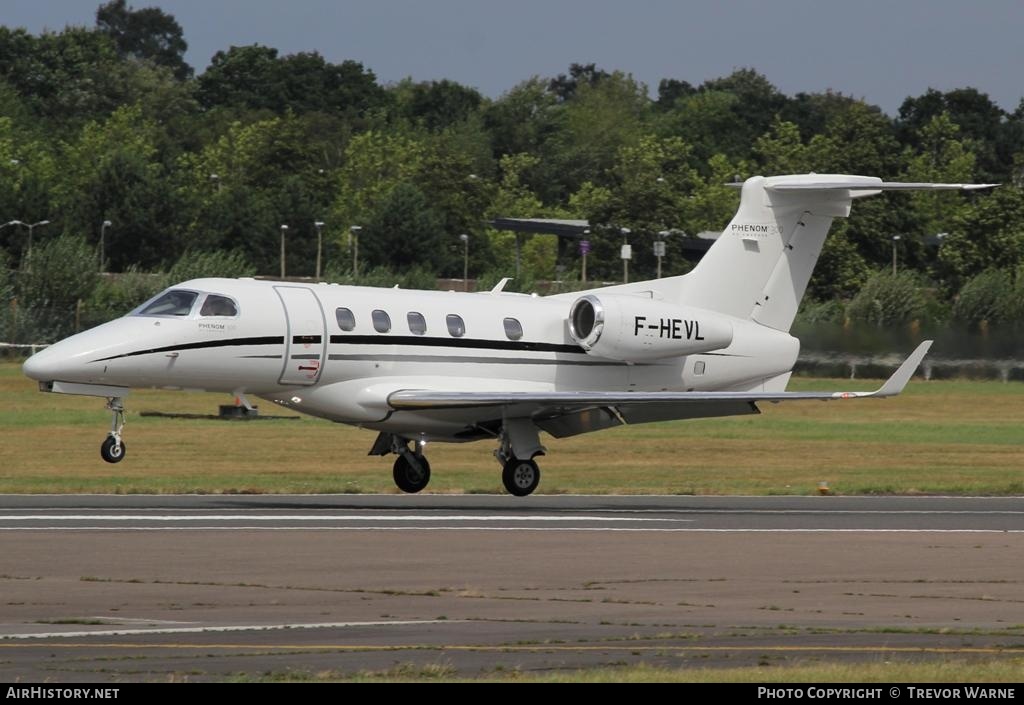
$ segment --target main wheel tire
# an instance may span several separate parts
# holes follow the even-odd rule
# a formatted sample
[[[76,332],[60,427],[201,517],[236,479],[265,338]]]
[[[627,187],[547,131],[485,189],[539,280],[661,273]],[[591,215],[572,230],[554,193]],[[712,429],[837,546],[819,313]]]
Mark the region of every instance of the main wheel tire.
[[[112,436],[108,436],[101,446],[101,456],[103,460],[109,463],[118,463],[125,457],[126,451],[126,445],[123,440],[119,442]]]
[[[540,471],[538,466],[533,460],[512,458],[504,466],[502,476],[503,484],[510,494],[521,497],[529,495],[536,489],[540,481]]]
[[[422,456],[416,458],[422,468],[418,469],[403,455],[399,455],[393,466],[393,474],[394,482],[401,491],[408,493],[417,493],[426,487],[430,479],[430,465],[426,458]]]

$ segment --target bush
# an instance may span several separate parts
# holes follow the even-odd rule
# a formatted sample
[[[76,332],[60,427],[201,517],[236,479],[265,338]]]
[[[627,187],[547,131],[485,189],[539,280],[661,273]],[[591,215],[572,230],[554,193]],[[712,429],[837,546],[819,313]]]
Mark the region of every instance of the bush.
[[[129,268],[123,273],[101,278],[90,297],[85,303],[81,321],[81,328],[89,328],[124,315],[158,293],[168,285],[168,277],[164,274],[153,274],[141,272],[134,266]]]
[[[916,273],[905,270],[894,275],[886,271],[881,271],[871,276],[859,293],[851,300],[846,310],[847,317],[852,320],[872,323],[880,326],[897,325],[921,320],[927,312],[928,304],[924,291],[925,287]]]
[[[1010,271],[1003,269],[990,269],[980,273],[967,281],[962,288],[953,306],[953,315],[955,319],[973,326],[978,326],[985,322],[994,323],[1014,320],[1021,307],[1015,296],[1020,290],[1015,291],[1013,277]]]
[[[53,341],[74,333],[78,302],[90,298],[99,277],[94,249],[88,245],[83,237],[65,234],[57,238],[37,245],[30,254],[24,258],[16,279],[15,293],[18,300],[17,320],[12,322],[20,339],[29,342]]]
[[[241,252],[216,250],[207,252],[199,251],[186,251],[168,271],[168,286],[192,279],[211,277],[220,277],[233,278],[255,276],[256,270]]]
[[[425,268],[417,266],[409,269],[403,273],[396,273],[384,267],[375,267],[362,273],[357,277],[353,277],[350,272],[342,272],[328,271],[325,280],[346,285],[368,286],[388,288],[397,286],[402,289],[436,290],[437,278],[435,273]]]
[[[842,322],[844,315],[843,305],[838,300],[815,301],[806,297],[801,305],[796,318],[798,323],[811,325],[819,323],[837,323]]]

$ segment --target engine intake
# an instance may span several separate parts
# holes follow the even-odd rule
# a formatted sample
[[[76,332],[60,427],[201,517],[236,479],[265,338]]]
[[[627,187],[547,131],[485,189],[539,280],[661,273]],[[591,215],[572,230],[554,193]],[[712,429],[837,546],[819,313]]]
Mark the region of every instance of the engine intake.
[[[630,362],[635,362],[694,354],[724,348],[731,344],[733,335],[732,324],[722,316],[702,309],[680,306],[631,295],[599,295],[588,294],[577,299],[569,310],[568,325],[571,338],[590,354],[604,358]]]

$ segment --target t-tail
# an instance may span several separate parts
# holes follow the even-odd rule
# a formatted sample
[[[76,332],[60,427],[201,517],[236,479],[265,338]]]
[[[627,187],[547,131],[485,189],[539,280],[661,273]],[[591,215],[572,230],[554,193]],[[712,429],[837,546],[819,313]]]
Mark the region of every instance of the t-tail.
[[[965,184],[884,182],[876,177],[824,174],[749,177],[742,185],[740,206],[735,216],[691,273],[677,278],[678,289],[670,294],[676,303],[722,313],[786,332],[790,329],[834,218],[849,216],[853,200],[891,190],[973,190],[991,188],[997,184]]]

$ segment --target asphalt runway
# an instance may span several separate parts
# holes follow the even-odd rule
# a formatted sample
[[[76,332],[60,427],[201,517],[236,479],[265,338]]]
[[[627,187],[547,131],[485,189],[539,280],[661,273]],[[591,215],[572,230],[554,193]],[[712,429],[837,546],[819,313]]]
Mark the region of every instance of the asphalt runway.
[[[682,668],[848,661],[1019,658],[1024,644],[1024,498],[777,497],[427,496],[35,496],[0,496],[0,681],[211,680],[385,673],[427,677],[442,675],[481,676],[644,663]]]

